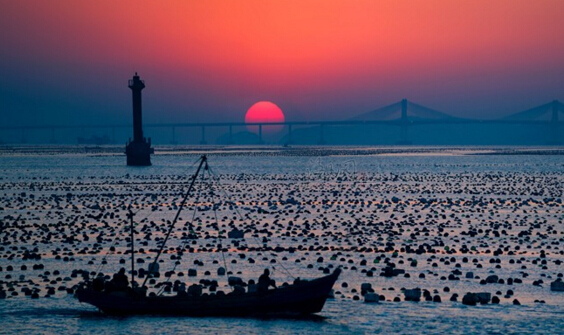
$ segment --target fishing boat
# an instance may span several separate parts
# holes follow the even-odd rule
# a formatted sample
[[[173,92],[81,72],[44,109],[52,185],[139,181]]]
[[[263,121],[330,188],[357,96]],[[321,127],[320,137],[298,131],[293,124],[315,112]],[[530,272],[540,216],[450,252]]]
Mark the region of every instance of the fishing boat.
[[[157,262],[170,235],[185,203],[203,166],[207,170],[207,159],[205,155],[200,158],[200,163],[175,217],[154,260],[150,265],[143,284],[139,285],[135,282],[134,255],[134,231],[133,215],[129,215],[131,226],[131,284],[120,289],[111,289],[95,279],[83,281],[75,291],[75,297],[81,302],[90,304],[98,308],[103,313],[111,315],[132,315],[143,314],[197,316],[235,316],[240,317],[267,316],[271,317],[284,316],[301,316],[319,313],[330,295],[333,286],[342,271],[338,267],[331,273],[325,276],[309,280],[297,279],[291,284],[287,284],[271,289],[250,289],[246,290],[241,287],[228,293],[219,292],[201,293],[201,290],[183,291],[176,295],[156,294],[147,294],[147,280],[158,266]]]

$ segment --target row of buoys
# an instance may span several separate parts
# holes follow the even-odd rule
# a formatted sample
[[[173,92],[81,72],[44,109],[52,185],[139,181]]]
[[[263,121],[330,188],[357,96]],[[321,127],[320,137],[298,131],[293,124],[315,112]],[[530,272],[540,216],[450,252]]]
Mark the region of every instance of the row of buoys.
[[[254,174],[225,176],[227,180],[243,182],[244,188],[228,182],[227,191],[250,210],[255,219],[243,223],[233,212],[231,203],[224,202],[219,205],[220,216],[216,223],[211,205],[200,206],[192,231],[188,228],[171,236],[178,241],[196,234],[200,236],[181,251],[175,249],[164,249],[173,262],[179,253],[199,252],[214,253],[219,249],[236,249],[242,252],[270,251],[278,253],[280,257],[256,257],[257,263],[277,264],[292,260],[324,273],[330,272],[329,264],[342,264],[344,269],[368,277],[378,277],[434,282],[441,280],[462,281],[466,279],[490,285],[503,283],[511,286],[522,282],[522,278],[489,278],[484,269],[512,269],[525,272],[535,278],[526,282],[540,288],[554,278],[562,254],[561,228],[561,191],[555,187],[551,175],[538,176],[534,185],[522,185],[521,173],[432,173],[421,175],[413,173],[342,175],[338,181],[333,174],[318,175]],[[51,270],[61,262],[83,260],[85,255],[99,256],[118,236],[127,236],[125,225],[127,208],[122,202],[134,200],[133,208],[153,216],[179,207],[182,176],[84,177],[80,181],[64,177],[59,185],[47,179],[34,181],[34,191],[19,183],[4,183],[4,189],[14,190],[0,197],[0,207],[12,213],[10,219],[4,219],[0,238],[4,243],[0,253],[3,275],[17,278],[21,271],[29,278],[31,269],[44,270],[26,262],[41,262]],[[170,216],[160,221],[155,217],[137,223],[137,245],[148,249],[136,264],[147,264],[168,227]],[[216,240],[218,227],[227,238],[230,232],[243,232],[243,238]],[[235,257],[226,261],[231,264],[254,263],[255,257],[241,258]],[[378,264],[359,256],[383,255]],[[127,242],[124,237],[116,251],[124,253]],[[179,276],[190,275],[190,269],[169,274]],[[58,275],[50,274],[40,280],[56,281]],[[199,201],[212,203],[214,197],[200,196]],[[254,236],[267,246],[252,246]],[[293,259],[289,254],[305,255],[306,251],[312,254]],[[332,260],[329,253],[342,253]],[[394,259],[394,267],[385,258]],[[409,273],[411,268],[417,268],[417,273]],[[91,265],[100,264],[97,257]],[[55,244],[59,250],[49,250]]]

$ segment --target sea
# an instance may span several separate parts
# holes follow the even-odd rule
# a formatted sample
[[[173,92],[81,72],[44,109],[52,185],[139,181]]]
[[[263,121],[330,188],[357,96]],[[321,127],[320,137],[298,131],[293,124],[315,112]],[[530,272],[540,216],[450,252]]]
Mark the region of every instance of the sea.
[[[122,147],[46,146],[0,146],[0,288],[7,296],[0,300],[0,334],[476,334],[564,334],[564,292],[551,290],[551,283],[562,279],[564,271],[564,149],[557,147],[455,147],[211,146],[156,146],[150,167],[127,167]],[[230,292],[226,277],[217,273],[221,266],[232,276],[256,280],[264,268],[269,268],[277,284],[318,277],[340,267],[343,271],[322,311],[314,316],[295,318],[235,318],[148,316],[115,317],[102,314],[94,307],[78,301],[72,293],[87,273],[111,275],[124,266],[130,276],[131,234],[127,213],[134,213],[135,238],[134,243],[136,269],[148,267],[173,222],[173,231],[159,263],[161,273],[170,275],[170,280],[192,285],[203,279],[218,280],[220,291]],[[489,293],[493,300],[472,306],[461,303],[466,293]],[[184,206],[181,205],[203,154],[208,160]],[[378,303],[366,302],[362,284],[381,297]],[[418,288],[423,292],[420,301],[407,301],[405,291]],[[244,231],[243,239],[228,238],[228,233],[235,229]],[[148,282],[152,292],[171,294],[156,284]],[[396,268],[394,275],[386,276],[384,268]],[[197,276],[188,276],[188,270],[196,270]],[[177,223],[173,220],[181,208]]]

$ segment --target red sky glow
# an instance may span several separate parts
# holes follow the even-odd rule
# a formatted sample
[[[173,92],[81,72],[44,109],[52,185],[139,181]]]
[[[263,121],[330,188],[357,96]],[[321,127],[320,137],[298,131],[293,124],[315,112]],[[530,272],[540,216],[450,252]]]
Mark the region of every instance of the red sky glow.
[[[127,1],[42,1],[3,1],[0,12],[0,114],[7,123],[16,125],[28,122],[78,123],[85,120],[89,122],[121,122],[129,119],[129,94],[126,81],[137,71],[147,84],[144,96],[146,119],[152,122],[242,121],[249,105],[262,100],[273,101],[283,109],[287,120],[327,120],[348,118],[406,98],[456,116],[490,118],[520,111],[555,99],[564,100],[564,0],[546,0],[453,1],[445,0],[355,1],[310,0],[282,1]]]

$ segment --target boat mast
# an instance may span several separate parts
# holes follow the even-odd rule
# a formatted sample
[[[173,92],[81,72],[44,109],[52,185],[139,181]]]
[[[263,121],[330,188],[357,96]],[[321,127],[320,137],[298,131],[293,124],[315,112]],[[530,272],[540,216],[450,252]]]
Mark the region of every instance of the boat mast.
[[[131,232],[131,281],[132,289],[134,286],[134,271],[135,273],[134,266],[134,228],[133,213],[130,208],[129,211],[130,224]]]
[[[149,269],[155,269],[156,264],[176,223],[178,219],[182,209],[183,208],[192,189],[202,167],[205,162],[207,168],[207,159],[206,155],[202,155],[200,159],[201,159],[200,163],[187,192],[186,193],[182,201],[174,219],[171,224],[163,242],[160,247],[157,255],[154,261],[150,265]],[[149,275],[147,275],[144,280],[142,287],[144,287],[149,277]],[[149,274],[152,272],[149,270]]]

